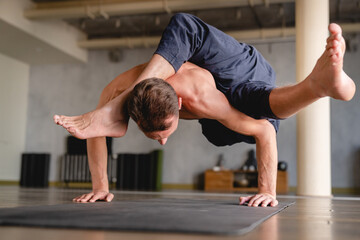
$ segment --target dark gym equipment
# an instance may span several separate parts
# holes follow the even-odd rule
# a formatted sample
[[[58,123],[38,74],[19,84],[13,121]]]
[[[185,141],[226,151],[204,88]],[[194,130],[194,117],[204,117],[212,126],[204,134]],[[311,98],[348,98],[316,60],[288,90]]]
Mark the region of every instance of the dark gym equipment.
[[[161,190],[162,186],[162,182],[163,150],[156,150],[147,154],[118,154],[116,165],[116,177],[117,175],[116,189],[121,190],[148,190],[157,191]]]
[[[46,153],[23,153],[22,156],[21,170],[20,185],[22,187],[48,187],[49,177],[50,154]]]

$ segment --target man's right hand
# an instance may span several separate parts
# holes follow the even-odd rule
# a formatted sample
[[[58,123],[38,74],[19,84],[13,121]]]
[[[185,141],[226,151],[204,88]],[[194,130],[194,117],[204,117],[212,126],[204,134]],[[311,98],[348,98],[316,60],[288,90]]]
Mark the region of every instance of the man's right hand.
[[[107,202],[111,202],[113,200],[114,196],[113,194],[107,191],[95,191],[95,190],[91,192],[90,193],[81,195],[73,199],[73,202],[85,203],[90,202],[94,202],[98,200],[102,200]]]

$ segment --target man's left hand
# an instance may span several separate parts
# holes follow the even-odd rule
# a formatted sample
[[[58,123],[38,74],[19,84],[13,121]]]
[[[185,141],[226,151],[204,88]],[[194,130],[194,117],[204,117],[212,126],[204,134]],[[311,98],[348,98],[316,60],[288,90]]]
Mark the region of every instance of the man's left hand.
[[[240,197],[239,200],[239,204],[242,205],[246,203],[247,203],[247,206],[254,207],[259,207],[257,206],[265,207],[269,206],[274,207],[278,205],[278,202],[274,196],[270,194],[266,193],[259,193],[253,196]]]

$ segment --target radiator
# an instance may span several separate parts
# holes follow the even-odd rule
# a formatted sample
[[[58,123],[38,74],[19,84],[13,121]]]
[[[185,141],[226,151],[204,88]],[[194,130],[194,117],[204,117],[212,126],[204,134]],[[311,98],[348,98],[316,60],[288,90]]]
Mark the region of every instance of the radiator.
[[[161,190],[162,184],[162,174],[163,154],[163,150],[156,150],[146,154],[127,154],[125,153],[117,154],[117,157],[113,157],[109,153],[108,158],[107,171],[109,183],[116,183],[116,189],[121,190]],[[60,177],[61,181],[65,183],[91,183],[91,176],[88,163],[87,154],[65,154],[61,160]]]
[[[87,183],[91,182],[91,176],[88,163],[87,155],[83,154],[81,155],[69,154],[65,154],[61,161],[61,167],[60,178],[62,182],[68,183],[72,182],[83,183]],[[116,160],[110,155],[108,155],[107,171],[109,183],[115,183],[117,179],[116,176]]]
[[[116,188],[119,190],[135,190],[156,191],[161,190],[162,186],[162,178],[163,150],[156,150],[146,154],[134,154],[124,153],[118,154],[117,159],[117,177]]]

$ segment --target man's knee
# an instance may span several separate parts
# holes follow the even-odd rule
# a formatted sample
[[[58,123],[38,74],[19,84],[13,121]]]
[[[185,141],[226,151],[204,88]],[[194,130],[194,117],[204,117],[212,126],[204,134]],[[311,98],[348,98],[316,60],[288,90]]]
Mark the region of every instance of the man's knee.
[[[170,26],[173,28],[190,29],[189,31],[193,31],[196,26],[196,22],[193,16],[189,14],[183,13],[177,13],[171,18],[169,26]]]
[[[191,21],[191,15],[184,13],[176,13],[176,14],[172,16],[171,21],[174,22],[182,23],[186,22]]]

